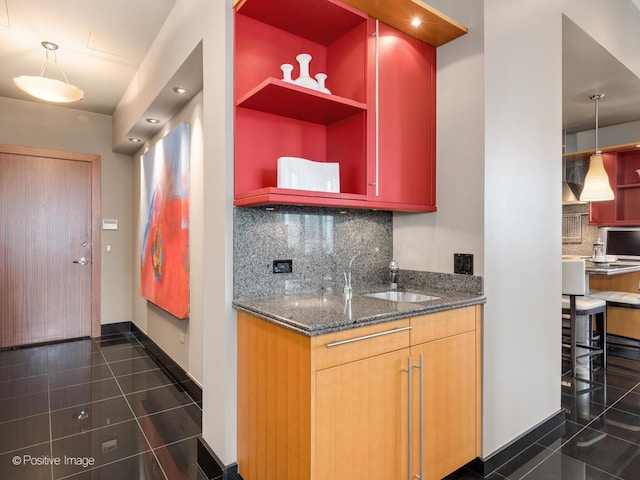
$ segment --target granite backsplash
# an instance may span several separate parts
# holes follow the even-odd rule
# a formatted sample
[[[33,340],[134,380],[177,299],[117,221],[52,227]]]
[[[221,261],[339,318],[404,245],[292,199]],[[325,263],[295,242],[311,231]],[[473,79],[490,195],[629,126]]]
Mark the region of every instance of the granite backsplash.
[[[353,263],[352,274],[353,289],[364,289],[387,284],[389,280],[388,266],[393,254],[393,218],[391,212],[362,210],[346,210],[308,207],[276,206],[272,209],[260,208],[234,208],[234,299],[262,298],[280,295],[326,293],[341,293],[344,285],[344,274],[348,269],[350,259],[359,254]],[[401,266],[399,282],[401,288],[450,291],[478,294],[483,294],[483,277],[407,270]],[[273,260],[293,260],[293,273],[273,274]]]
[[[321,292],[342,292],[344,284],[343,272],[347,271],[350,260],[357,254],[362,254],[353,262],[352,281],[354,288],[364,288],[386,282],[388,278],[388,266],[393,254],[392,212],[357,210],[344,210],[308,207],[277,206],[272,210],[261,208],[234,208],[234,299],[245,298],[259,298],[287,294],[303,294]],[[273,260],[293,260],[293,273],[273,274]]]

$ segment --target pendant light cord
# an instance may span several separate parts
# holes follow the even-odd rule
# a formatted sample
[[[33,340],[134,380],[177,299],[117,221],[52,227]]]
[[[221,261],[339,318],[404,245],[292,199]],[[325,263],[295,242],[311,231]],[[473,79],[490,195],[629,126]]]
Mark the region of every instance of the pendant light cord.
[[[599,100],[605,95],[601,93],[599,94],[594,94],[589,98],[595,101],[595,154],[598,154],[598,141],[599,119]]]
[[[597,155],[598,151],[598,139],[599,117],[599,96],[596,96],[595,101],[595,152]]]
[[[53,61],[59,73],[67,84],[69,84],[68,78],[57,62],[57,55],[56,51],[58,46],[49,42],[42,42],[42,44],[45,49],[45,60],[41,69],[40,74],[41,77],[44,77],[44,74],[49,63],[49,54],[52,53],[53,55]]]

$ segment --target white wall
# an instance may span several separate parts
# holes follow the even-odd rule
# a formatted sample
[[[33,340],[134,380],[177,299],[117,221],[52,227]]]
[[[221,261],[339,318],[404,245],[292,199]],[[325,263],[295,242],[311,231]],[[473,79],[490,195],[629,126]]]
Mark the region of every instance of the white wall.
[[[474,253],[474,273],[482,276],[484,268],[483,250],[484,246],[483,230],[484,220],[483,184],[484,170],[484,119],[483,3],[476,0],[440,0],[428,2],[434,7],[468,27],[469,33],[437,49],[437,118],[436,145],[437,171],[436,190],[438,212],[430,214],[408,214],[394,213],[394,256],[402,268],[453,273],[453,253]]]
[[[488,455],[560,410],[561,326],[559,319],[561,284],[561,224],[561,187],[562,121],[561,49],[562,45],[562,0],[485,0],[485,291],[486,295],[484,343],[483,456]]]
[[[134,251],[134,259],[132,263],[133,289],[133,322],[153,340],[166,353],[192,377],[195,382],[202,385],[202,296],[203,270],[201,260],[204,247],[202,234],[203,226],[203,148],[202,125],[202,92],[198,94],[134,155],[133,166],[133,209],[134,213],[132,242]],[[141,295],[140,276],[140,224],[143,220],[140,214],[141,166],[143,154],[183,121],[190,123],[190,187],[189,210],[190,214],[189,229],[190,271],[190,282],[192,286],[190,294],[190,319],[181,320],[149,302]],[[184,336],[184,343],[180,341],[180,336]]]
[[[394,254],[403,268],[453,272],[453,252],[475,253],[475,273],[484,276],[487,301],[484,312],[483,457],[487,457],[560,410],[560,324],[558,320],[561,266],[560,198],[561,156],[561,0],[484,0],[429,0],[429,4],[469,27],[470,33],[438,49],[437,140],[437,185],[438,213],[421,215],[394,215]]]
[[[111,117],[47,104],[0,97],[0,143],[49,149],[97,154],[101,156],[101,200],[102,218],[118,219],[119,227],[117,231],[102,231],[101,245],[97,247],[102,249],[101,278],[101,324],[132,321],[132,289],[131,278],[132,246],[131,242],[132,216],[131,205],[132,197],[131,186],[132,164],[130,156],[113,153],[111,149]],[[111,245],[111,253],[106,252],[106,245]]]
[[[203,245],[201,258],[192,258],[192,265],[198,260],[202,269],[202,280],[197,282],[192,278],[191,302],[192,306],[190,321],[202,322],[202,335],[198,340],[191,332],[190,349],[196,348],[194,342],[200,341],[203,394],[203,437],[222,462],[228,465],[236,461],[236,333],[235,314],[231,306],[232,296],[232,249],[233,149],[232,90],[232,17],[231,0],[177,0],[175,5],[134,78],[113,116],[114,144],[118,143],[201,41],[203,45],[203,67],[202,136],[205,140],[202,172],[203,198],[201,238]],[[195,372],[197,359],[190,357],[190,371]]]
[[[640,121],[636,121],[607,127],[598,128],[598,147],[604,147],[635,143],[640,144]],[[589,131],[579,132],[574,135],[575,139],[575,149],[567,152],[573,151],[590,150],[595,147],[595,130],[587,130]]]

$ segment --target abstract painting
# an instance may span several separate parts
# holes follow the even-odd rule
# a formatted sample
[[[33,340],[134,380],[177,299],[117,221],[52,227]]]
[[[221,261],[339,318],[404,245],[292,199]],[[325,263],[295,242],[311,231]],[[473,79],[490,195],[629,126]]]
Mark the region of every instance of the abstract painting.
[[[141,294],[150,301],[178,318],[183,319],[189,317],[189,123],[182,122],[161,140],[155,144],[142,156],[141,179],[140,237],[141,241]]]

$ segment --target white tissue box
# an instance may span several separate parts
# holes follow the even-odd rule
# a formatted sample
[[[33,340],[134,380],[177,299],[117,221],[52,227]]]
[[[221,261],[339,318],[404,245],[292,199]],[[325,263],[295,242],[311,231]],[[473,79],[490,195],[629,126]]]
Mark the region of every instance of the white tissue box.
[[[277,187],[291,189],[340,193],[339,163],[335,163],[319,162],[297,157],[278,157],[278,180]]]

